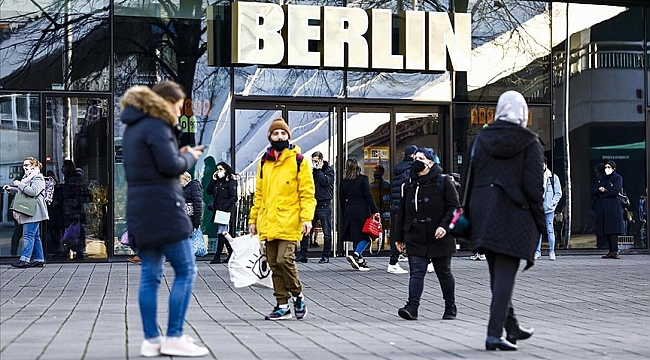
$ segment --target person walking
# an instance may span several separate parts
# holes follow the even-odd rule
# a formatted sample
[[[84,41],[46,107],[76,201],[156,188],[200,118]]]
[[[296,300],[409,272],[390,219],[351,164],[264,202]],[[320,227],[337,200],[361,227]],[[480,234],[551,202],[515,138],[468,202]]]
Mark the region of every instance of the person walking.
[[[200,182],[196,179],[193,179],[190,173],[186,171],[180,176],[180,180],[183,191],[183,195],[185,199],[184,208],[185,212],[190,219],[193,225],[192,242],[195,255],[205,248],[205,241],[200,227],[202,218],[203,208],[202,190]]]
[[[122,123],[126,125],[122,141],[124,153],[123,161],[128,188],[126,209],[129,239],[138,250],[142,265],[139,293],[139,304],[145,338],[141,345],[140,354],[145,357],[164,355],[196,357],[208,354],[210,350],[196,344],[194,339],[183,334],[183,327],[196,273],[196,264],[191,242],[193,224],[184,211],[185,200],[178,176],[193,166],[203,151],[203,146],[192,147],[185,146],[178,150],[177,136],[180,132],[178,120],[186,96],[180,85],[170,81],[164,81],[150,88],[143,86],[135,86],[128,89],[120,101]],[[167,329],[165,338],[160,336],[157,321],[157,302],[158,288],[164,273],[163,263],[166,259],[170,263],[175,273],[174,282],[170,292]]]
[[[605,162],[604,167],[604,171],[605,175],[596,182],[592,188],[592,195],[595,196],[594,203],[594,213],[595,235],[604,237],[607,243],[609,252],[601,257],[604,259],[620,259],[618,251],[618,236],[625,233],[625,227],[623,215],[623,209],[618,199],[618,194],[623,190],[623,177],[616,172],[617,167],[614,161],[610,160]]]
[[[525,329],[519,325],[511,300],[516,276],[521,259],[526,260],[526,270],[534,264],[534,251],[540,235],[544,230],[543,189],[543,179],[539,172],[542,167],[543,148],[538,135],[526,128],[528,117],[528,108],[524,97],[516,91],[508,91],[499,96],[493,125],[481,130],[470,146],[470,154],[473,154],[471,178],[469,188],[467,214],[472,228],[471,235],[474,251],[486,255],[489,270],[492,295],[487,333],[485,344],[486,350],[517,350],[516,342],[531,337],[534,329]],[[506,338],[502,336],[504,327],[507,333]]]
[[[390,185],[391,191],[391,214],[393,219],[391,223],[394,224],[396,220],[403,191],[402,184],[409,179],[409,172],[414,160],[415,153],[418,148],[414,145],[407,145],[404,150],[404,156],[403,160],[396,164],[393,173],[393,177]],[[408,273],[408,270],[402,268],[399,264],[399,256],[401,252],[397,248],[391,235],[390,242],[390,252],[389,263],[387,268],[387,272],[397,274],[404,274]]]
[[[312,171],[315,187],[315,195],[317,203],[312,224],[312,230],[317,221],[320,221],[323,237],[323,249],[319,264],[328,263],[331,252],[332,238],[331,218],[332,216],[332,203],[334,188],[335,173],[333,168],[323,159],[323,155],[319,150],[311,154],[312,166]],[[300,253],[296,260],[304,263],[308,263],[308,255],[309,241],[312,234],[303,237],[300,246]]]
[[[558,176],[551,172],[547,165],[548,160],[545,156],[543,159],[544,183],[544,189],[543,202],[545,217],[545,225],[549,246],[549,260],[556,261],[555,248],[555,228],[554,224],[555,214],[555,210],[562,196],[561,185]],[[542,235],[540,235],[534,258],[536,260],[541,258]]]
[[[44,199],[45,180],[41,172],[42,165],[35,157],[26,157],[23,162],[24,175],[21,180],[13,180],[13,186],[8,185],[4,185],[3,188],[6,192],[15,196],[19,193],[32,198],[36,199],[35,213],[31,216],[13,211],[13,216],[17,223],[22,225],[23,247],[19,260],[11,265],[16,268],[43,267],[45,262],[43,248],[40,233],[40,222],[49,219],[48,211]]]
[[[363,257],[363,252],[371,242],[369,236],[362,231],[365,221],[372,215],[379,216],[379,212],[370,191],[368,177],[363,175],[356,159],[350,158],[346,161],[344,177],[339,186],[339,199],[341,206],[342,217],[341,232],[341,237],[343,241],[352,241],[355,249],[354,252],[346,257],[353,269],[360,271],[367,271],[370,269],[366,261]]]
[[[312,175],[309,171],[309,164],[305,162],[298,146],[289,143],[291,132],[284,119],[279,118],[272,121],[267,134],[270,143],[258,167],[253,206],[250,211],[249,230],[252,235],[259,234],[260,241],[265,241],[267,261],[272,271],[274,293],[277,303],[272,312],[265,317],[266,320],[281,320],[291,318],[291,310],[288,303],[290,298],[293,300],[295,319],[303,319],[308,313],[295,259],[296,244],[311,231],[316,203],[314,183]]]
[[[443,168],[435,161],[439,158],[431,148],[419,148],[416,153],[410,172],[410,180],[404,183],[404,191],[400,202],[396,224],[392,229],[397,249],[401,249],[405,242],[410,252],[408,258],[410,267],[409,294],[407,304],[398,310],[398,315],[407,320],[416,320],[428,265],[432,263],[440,285],[445,303],[443,319],[452,320],[456,318],[457,310],[455,303],[455,281],[451,269],[451,259],[456,250],[455,238],[449,234],[449,223],[455,210],[459,205],[459,196],[450,176],[443,175]]]
[[[216,170],[205,193],[213,196],[212,202],[208,205],[208,210],[212,211],[211,223],[214,223],[216,211],[221,211],[231,213],[229,224],[217,224],[217,245],[214,257],[210,262],[211,264],[224,263],[228,262],[233,251],[228,241],[222,233],[229,232],[229,227],[234,228],[234,220],[235,208],[238,197],[238,186],[232,168],[224,162],[219,162],[216,167]],[[227,248],[228,254],[225,260],[221,261],[221,256],[224,246]]]

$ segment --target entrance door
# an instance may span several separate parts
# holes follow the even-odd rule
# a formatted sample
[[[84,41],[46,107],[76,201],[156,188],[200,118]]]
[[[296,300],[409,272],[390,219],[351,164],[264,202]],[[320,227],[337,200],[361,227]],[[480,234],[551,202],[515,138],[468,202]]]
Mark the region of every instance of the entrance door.
[[[110,228],[108,221],[110,174],[108,153],[109,101],[108,97],[44,96],[46,124],[46,142],[44,168],[45,175],[56,181],[52,204],[48,207],[50,219],[43,237],[46,256],[57,261],[77,261],[87,259],[107,259],[107,247],[114,245],[110,238]],[[72,226],[77,226],[81,229],[79,238],[65,244],[60,241],[66,229]]]

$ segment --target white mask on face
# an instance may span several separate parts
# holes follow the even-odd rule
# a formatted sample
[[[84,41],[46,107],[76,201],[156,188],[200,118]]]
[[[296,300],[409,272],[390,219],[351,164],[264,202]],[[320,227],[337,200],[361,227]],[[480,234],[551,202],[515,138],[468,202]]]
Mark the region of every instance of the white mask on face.
[[[613,169],[611,168],[606,168],[605,170],[605,174],[607,175],[611,175],[613,173]]]
[[[218,170],[217,175],[219,178],[223,178],[225,176],[225,172],[223,171],[219,171]]]

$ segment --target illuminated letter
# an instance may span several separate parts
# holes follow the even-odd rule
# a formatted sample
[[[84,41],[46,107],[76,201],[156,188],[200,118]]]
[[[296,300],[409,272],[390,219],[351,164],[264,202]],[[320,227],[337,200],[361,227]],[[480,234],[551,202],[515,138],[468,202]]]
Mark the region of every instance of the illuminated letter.
[[[368,26],[368,19],[365,11],[359,8],[331,7],[324,6],[323,9],[323,16],[324,22],[322,35],[323,43],[323,48],[322,52],[323,60],[323,66],[340,68],[344,67],[357,68],[368,68],[368,45],[366,39],[362,36],[367,32]],[[347,59],[345,59],[345,51],[347,43]]]
[[[247,64],[274,65],[282,61],[284,54],[284,41],[280,33],[284,23],[284,14],[281,7],[275,4],[266,3],[238,2],[233,3],[232,26],[233,39],[232,44],[232,63]]]
[[[400,17],[401,26],[400,27],[400,34],[401,38],[400,45],[400,52],[404,55],[405,63],[404,68],[410,70],[426,70],[425,31],[425,17],[426,13],[422,11],[404,11]]]
[[[454,13],[454,29],[452,27],[448,13],[428,13],[429,34],[429,55],[428,70],[435,71],[447,71],[447,50],[451,61],[449,70],[462,71],[471,71],[471,14]]]
[[[370,19],[370,44],[371,50],[370,63],[370,67],[376,69],[403,69],[404,61],[402,55],[392,55],[392,11],[387,9],[373,9],[368,11]]]
[[[313,6],[297,5],[288,5],[285,7],[287,15],[287,24],[285,37],[287,45],[287,50],[286,63],[290,66],[307,66],[316,67],[320,66],[320,52],[309,52],[308,46],[310,40],[320,40],[320,26],[309,26],[309,19],[321,20],[320,7]]]

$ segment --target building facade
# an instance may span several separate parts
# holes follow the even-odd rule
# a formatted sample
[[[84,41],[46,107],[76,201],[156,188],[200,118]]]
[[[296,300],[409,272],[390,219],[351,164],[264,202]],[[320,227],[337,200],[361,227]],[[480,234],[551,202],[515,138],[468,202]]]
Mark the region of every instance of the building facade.
[[[278,62],[262,57],[234,57],[239,39],[231,2],[199,0],[19,0],[0,3],[0,186],[21,177],[22,159],[35,155],[58,182],[50,212],[51,219],[41,230],[51,261],[115,261],[132,252],[118,241],[125,230],[126,185],[122,163],[119,99],[128,87],[170,79],[181,83],[190,95],[180,121],[183,127],[182,143],[210,145],[193,172],[206,185],[219,161],[230,163],[239,175],[239,199],[236,231],[244,231],[253,188],[254,172],[267,143],[266,132],[272,118],[286,118],[293,138],[307,156],[319,150],[336,170],[338,184],[345,159],[355,157],[368,175],[379,165],[385,169],[383,180],[391,181],[393,165],[402,160],[404,148],[411,143],[432,148],[439,154],[444,171],[462,174],[464,153],[475,134],[491,123],[499,94],[514,89],[525,95],[531,109],[527,127],[541,135],[550,167],[562,180],[564,195],[557,213],[558,247],[574,252],[602,248],[594,233],[591,188],[596,180],[595,167],[606,160],[615,160],[632,204],[622,248],[632,251],[649,250],[639,203],[646,198],[648,173],[646,139],[649,130],[650,78],[650,6],[640,0],[560,2],[516,0],[445,0],[370,2],[317,0],[282,2],[257,18],[281,23],[277,35],[304,43],[287,42]],[[423,19],[446,14],[455,29],[422,48],[430,53],[443,42],[450,65],[447,69],[406,67],[409,37],[404,35],[407,17]],[[10,197],[0,194],[0,257],[14,257],[22,244],[10,210]],[[85,247],[76,250],[58,242],[67,226],[76,219],[85,225]],[[453,14],[463,14],[469,19],[468,52],[472,68],[463,68],[453,50],[462,47],[461,17]],[[339,31],[359,31],[353,42],[338,38],[340,48],[328,47],[327,38],[337,33],[326,16],[338,12]],[[350,21],[344,9],[383,10],[366,12],[367,19]],[[304,34],[288,36],[288,22],[303,20]],[[63,174],[64,162],[83,182],[73,187]],[[306,9],[304,15],[270,18],[278,10]],[[287,56],[301,47],[305,62],[297,65]],[[204,219],[203,231],[210,239],[215,229]],[[384,57],[367,56],[380,47],[387,51]],[[439,23],[429,22],[426,28],[431,37]],[[336,254],[343,254],[346,245],[336,241]],[[270,38],[256,49],[272,49]],[[368,57],[367,67],[357,64],[358,57]],[[390,219],[386,218],[386,238],[390,237]],[[385,207],[379,192],[378,207]],[[367,20],[366,29],[355,28]]]

